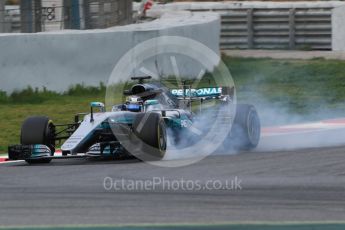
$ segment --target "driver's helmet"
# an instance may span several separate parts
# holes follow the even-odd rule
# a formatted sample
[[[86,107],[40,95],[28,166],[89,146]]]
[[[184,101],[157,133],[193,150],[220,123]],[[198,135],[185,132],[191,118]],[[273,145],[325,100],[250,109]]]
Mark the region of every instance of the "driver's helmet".
[[[134,112],[141,112],[142,110],[143,104],[143,102],[142,98],[141,98],[137,96],[129,96],[131,97],[127,97],[126,102],[124,106],[125,106],[126,110]]]

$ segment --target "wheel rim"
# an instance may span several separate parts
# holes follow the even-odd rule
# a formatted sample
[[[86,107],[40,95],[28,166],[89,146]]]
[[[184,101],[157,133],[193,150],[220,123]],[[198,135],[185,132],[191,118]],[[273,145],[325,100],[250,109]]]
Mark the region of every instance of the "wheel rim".
[[[52,122],[51,119],[48,123],[48,124],[45,137],[46,141],[45,139],[46,144],[51,150],[51,155],[53,155],[55,151],[55,127]]]

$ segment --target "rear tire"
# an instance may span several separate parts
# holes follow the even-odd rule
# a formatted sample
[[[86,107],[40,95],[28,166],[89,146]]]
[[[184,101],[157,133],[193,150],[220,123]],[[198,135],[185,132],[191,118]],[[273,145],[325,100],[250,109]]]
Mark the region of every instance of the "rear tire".
[[[40,144],[48,146],[50,149],[53,156],[55,149],[55,139],[54,141],[55,130],[54,126],[52,122],[48,117],[42,116],[33,116],[35,117],[30,117],[25,120],[22,126],[21,131],[21,145],[29,145]],[[30,164],[46,163],[50,163],[52,159],[27,159],[26,162]]]
[[[144,143],[140,153],[138,157],[142,160],[147,160],[152,161],[161,160],[165,155],[167,147],[167,136],[165,123],[160,113],[149,112],[151,113],[139,113],[136,118],[133,124],[133,131],[136,136]]]
[[[256,148],[259,142],[260,138],[261,127],[259,117],[257,111],[253,105],[241,104],[237,105],[236,114],[231,130],[230,136],[230,140],[227,140],[224,147],[228,148],[230,147],[237,150],[250,150]]]

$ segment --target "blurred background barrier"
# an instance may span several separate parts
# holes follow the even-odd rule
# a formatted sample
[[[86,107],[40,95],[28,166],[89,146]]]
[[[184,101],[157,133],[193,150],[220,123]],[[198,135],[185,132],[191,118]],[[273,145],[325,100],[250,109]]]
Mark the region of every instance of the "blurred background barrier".
[[[219,13],[221,16],[221,36],[220,45],[221,49],[276,49],[309,50],[341,50],[345,51],[345,43],[344,39],[345,31],[345,7],[344,9],[345,2],[338,1],[292,2],[252,2],[248,1],[234,2],[189,2],[173,3],[162,5],[155,5],[151,11],[184,10],[188,10],[194,12],[201,12],[210,11]]]
[[[10,1],[0,0],[0,32],[20,32],[29,33],[47,31],[54,31],[64,29],[86,29],[107,28],[113,26],[130,24],[133,18],[132,1],[126,0],[21,0],[13,1],[11,5],[5,3]]]
[[[219,54],[220,19],[218,14],[210,12],[196,13],[185,12],[183,13],[170,13],[162,14],[160,18],[150,22],[141,23],[95,30],[70,30],[51,32],[15,34],[0,34],[0,91],[10,92],[23,89],[29,86],[40,89],[44,88],[56,91],[66,91],[71,85],[82,84],[89,86],[97,86],[102,82],[106,84],[115,65],[124,54],[136,45],[151,38],[162,36],[180,36],[190,38],[202,43],[215,52]],[[168,75],[172,72],[171,62],[155,57],[144,64],[151,72]],[[177,62],[181,75],[190,76],[194,70],[200,73],[200,68],[193,62],[177,57]],[[141,64],[133,57],[133,64]]]
[[[334,50],[338,51],[345,50],[343,39],[345,18],[341,15],[345,15],[344,2],[340,1],[309,1],[305,2],[297,1],[272,2],[266,1],[261,2],[251,1],[201,2],[177,2],[165,4],[158,4],[158,2],[170,2],[167,0],[160,0],[153,4],[153,9],[148,11],[148,15],[155,16],[157,12],[176,11],[202,12],[209,11],[220,13],[222,22],[220,44],[221,49],[278,49],[301,50]],[[129,24],[135,21],[141,3],[128,0],[9,0],[0,2],[0,32],[26,32],[26,33],[67,29],[97,29]],[[5,2],[12,2],[12,5],[5,5]]]
[[[345,5],[341,6],[333,9],[332,14],[332,50],[337,51],[345,51]]]

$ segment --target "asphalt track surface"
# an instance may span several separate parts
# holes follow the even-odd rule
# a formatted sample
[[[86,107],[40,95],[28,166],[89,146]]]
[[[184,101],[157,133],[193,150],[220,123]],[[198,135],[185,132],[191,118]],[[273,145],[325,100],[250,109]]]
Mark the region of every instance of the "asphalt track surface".
[[[281,152],[259,152],[211,156],[195,164],[179,168],[163,168],[132,160],[113,162],[105,162],[81,160],[60,160],[47,165],[30,166],[25,163],[18,163],[14,165],[0,164],[0,226],[19,225],[67,225],[149,223],[215,223],[233,221],[341,221],[345,220],[345,147],[335,147],[333,148],[315,149]],[[170,190],[159,187],[154,190],[108,191],[103,188],[104,177],[120,179],[139,181],[143,180],[152,181],[155,176],[170,181],[183,179],[196,181],[219,180],[223,182],[237,178],[241,181],[241,189],[233,190],[228,189],[194,190],[182,189]]]

